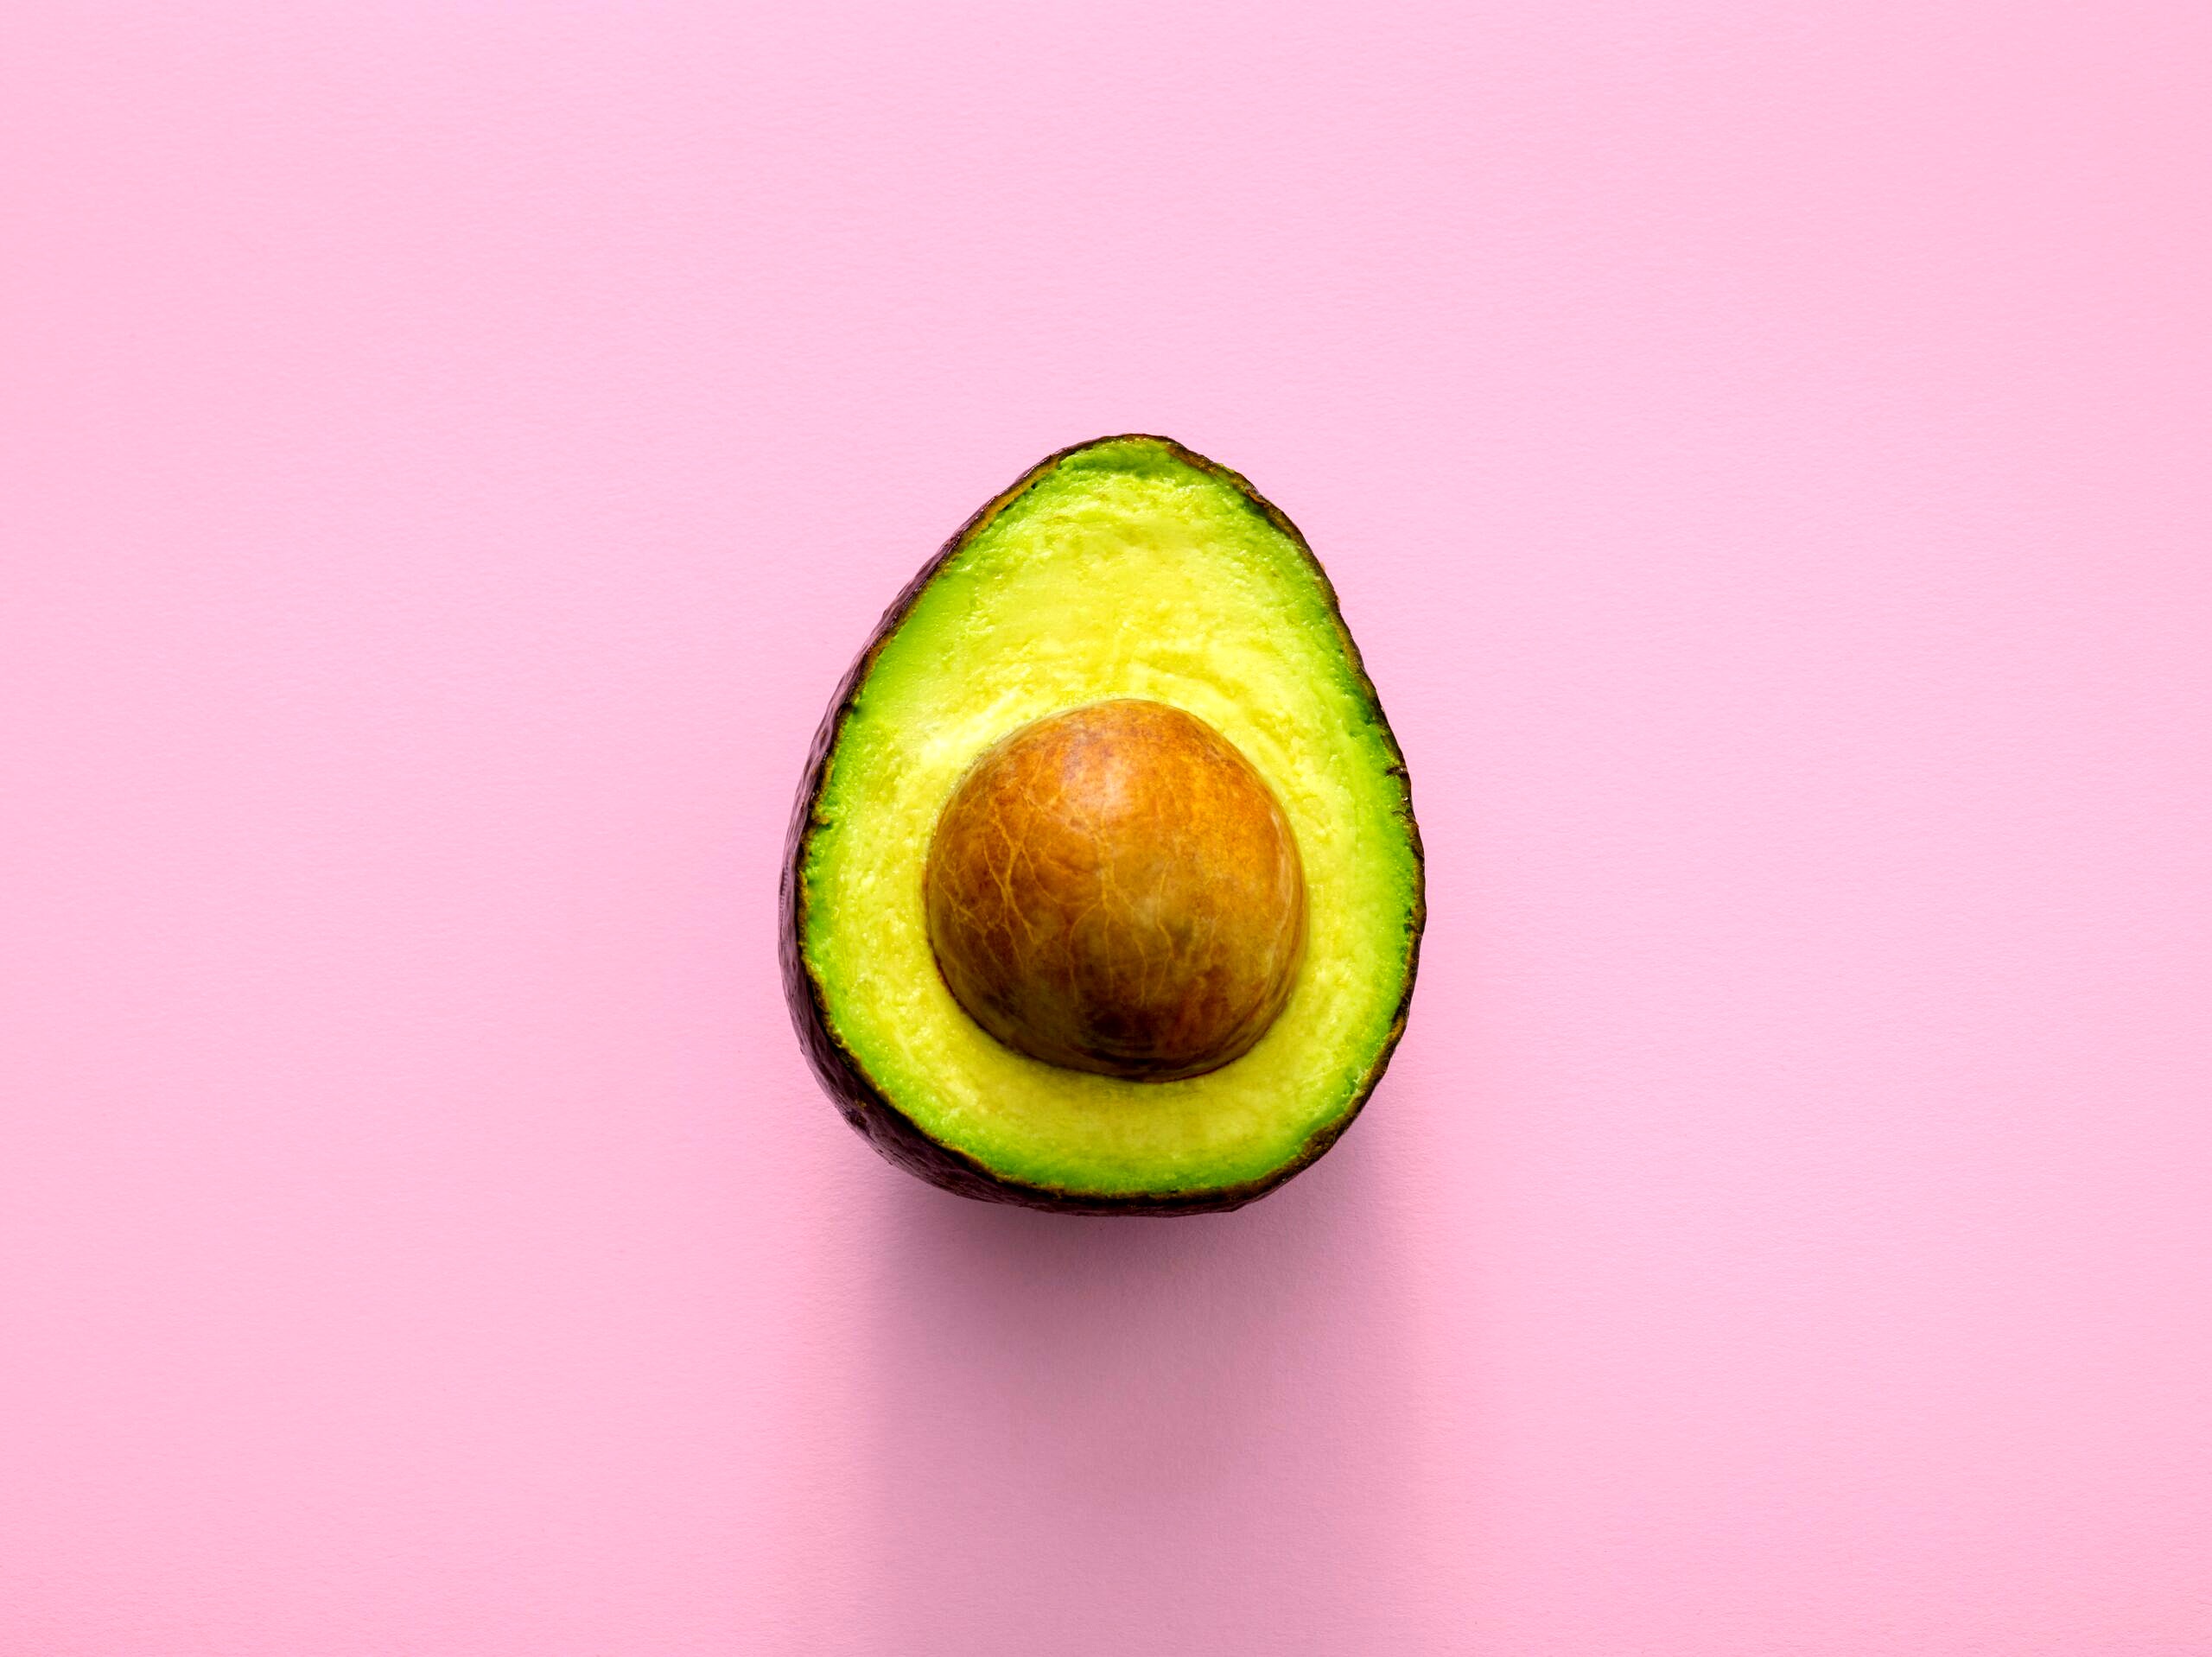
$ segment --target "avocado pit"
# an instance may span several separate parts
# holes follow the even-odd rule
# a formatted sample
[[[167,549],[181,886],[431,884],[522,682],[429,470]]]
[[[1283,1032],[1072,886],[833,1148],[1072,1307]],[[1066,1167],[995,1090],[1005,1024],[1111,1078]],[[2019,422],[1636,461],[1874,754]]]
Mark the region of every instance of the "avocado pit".
[[[1296,841],[1279,802],[1249,760],[1209,724],[1184,711],[1144,699],[1115,699],[1071,709],[1023,727],[985,752],[956,787],[935,828],[924,876],[928,934],[942,976],[963,1010],[998,1041],[1050,1064],[1132,1080],[1169,1081],[1214,1070],[1248,1052],[1279,1015],[1292,989],[1306,942],[1306,893]]]

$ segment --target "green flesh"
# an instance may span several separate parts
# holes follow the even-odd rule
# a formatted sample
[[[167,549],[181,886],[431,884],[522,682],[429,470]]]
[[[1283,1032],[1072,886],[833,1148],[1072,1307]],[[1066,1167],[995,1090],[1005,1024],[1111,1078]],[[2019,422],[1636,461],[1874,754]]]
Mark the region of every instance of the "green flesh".
[[[927,1135],[1002,1179],[1055,1192],[1108,1197],[1199,1193],[1262,1183],[1325,1140],[1360,1102],[1400,1024],[1421,914],[1421,865],[1401,760],[1317,566],[1251,497],[1161,439],[1117,438],[1071,452],[1039,471],[982,519],[913,599],[857,686],[828,763],[801,857],[803,952],[830,1032],[887,1101]],[[1176,1082],[1136,1082],[1055,1068],[1000,1046],[961,1010],[938,973],[924,924],[923,866],[938,811],[971,760],[1010,730],[1062,708],[1114,697],[1145,697],[1183,708],[1211,724],[1248,756],[1275,790],[1298,836],[1311,904],[1307,951],[1287,1006],[1256,1047],[1222,1070]]]

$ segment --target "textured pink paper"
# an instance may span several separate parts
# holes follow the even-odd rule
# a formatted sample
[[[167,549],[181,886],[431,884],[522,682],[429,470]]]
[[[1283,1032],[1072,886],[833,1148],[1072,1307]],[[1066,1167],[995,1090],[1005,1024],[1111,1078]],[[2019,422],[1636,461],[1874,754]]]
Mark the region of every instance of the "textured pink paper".
[[[1478,1654],[1490,1657],[2202,1657],[2212,1646],[2212,40],[2202,5],[805,6],[713,3],[16,3],[0,40],[0,1652],[6,1657]],[[1369,1116],[1314,1173],[1245,1214],[1173,1224],[1059,1221],[962,1203],[878,1164],[815,1093],[775,988],[774,889],[788,799],[823,700],[888,597],[972,507],[1053,447],[1123,429],[1165,431],[1249,473],[1321,549],[1403,740],[1431,852],[1433,919],[1412,1031]]]

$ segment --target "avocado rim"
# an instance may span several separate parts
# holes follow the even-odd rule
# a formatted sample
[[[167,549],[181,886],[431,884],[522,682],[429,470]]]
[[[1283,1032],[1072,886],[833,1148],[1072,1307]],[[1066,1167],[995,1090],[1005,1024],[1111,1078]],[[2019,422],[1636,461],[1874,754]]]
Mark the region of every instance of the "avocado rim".
[[[970,1198],[1067,1214],[1176,1216],[1232,1210],[1267,1195],[1317,1161],[1358,1115],[1385,1070],[1407,1025],[1426,918],[1425,859],[1403,758],[1322,564],[1295,525],[1239,474],[1165,436],[1122,433],[1071,445],[1046,456],[973,514],[900,591],[842,678],[816,732],[790,821],[779,887],[779,958],[786,1002],[799,1041],[818,1081],[847,1121],[890,1161],[932,1184]],[[1403,988],[1387,1033],[1344,1110],[1268,1175],[1235,1185],[1192,1190],[1117,1194],[1057,1189],[1008,1178],[927,1133],[890,1100],[831,1027],[820,981],[805,955],[806,898],[803,875],[830,759],[878,656],[935,575],[1006,508],[1065,461],[1083,451],[1117,443],[1144,443],[1231,487],[1289,541],[1313,570],[1356,683],[1370,708],[1407,798],[1400,812],[1409,842],[1414,873]]]

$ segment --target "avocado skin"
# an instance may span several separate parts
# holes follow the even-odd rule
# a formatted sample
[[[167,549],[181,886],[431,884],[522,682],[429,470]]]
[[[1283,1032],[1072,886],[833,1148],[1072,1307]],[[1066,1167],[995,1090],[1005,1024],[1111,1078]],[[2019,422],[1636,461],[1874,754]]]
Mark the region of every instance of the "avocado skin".
[[[1404,764],[1325,573],[1300,531],[1243,477],[1171,440],[1142,433],[1100,437],[1052,453],[975,513],[902,589],[844,676],[818,727],[793,807],[780,883],[779,957],[787,1005],[800,1044],[820,1083],[849,1124],[888,1160],[934,1185],[969,1198],[1071,1215],[1169,1216],[1231,1211],[1268,1194],[1320,1159],[1357,1115],[1386,1070],[1408,1021],[1426,917],[1423,850],[1408,792],[1406,818],[1416,873],[1404,987],[1387,1036],[1344,1115],[1306,1143],[1292,1159],[1259,1181],[1188,1193],[1105,1195],[1058,1190],[1007,1179],[925,1133],[882,1093],[830,1026],[819,985],[805,962],[803,872],[817,803],[839,734],[876,657],[935,575],[998,513],[1067,458],[1105,443],[1135,441],[1154,445],[1236,490],[1300,550],[1319,580],[1347,657],[1395,756],[1395,771],[1403,778]]]

